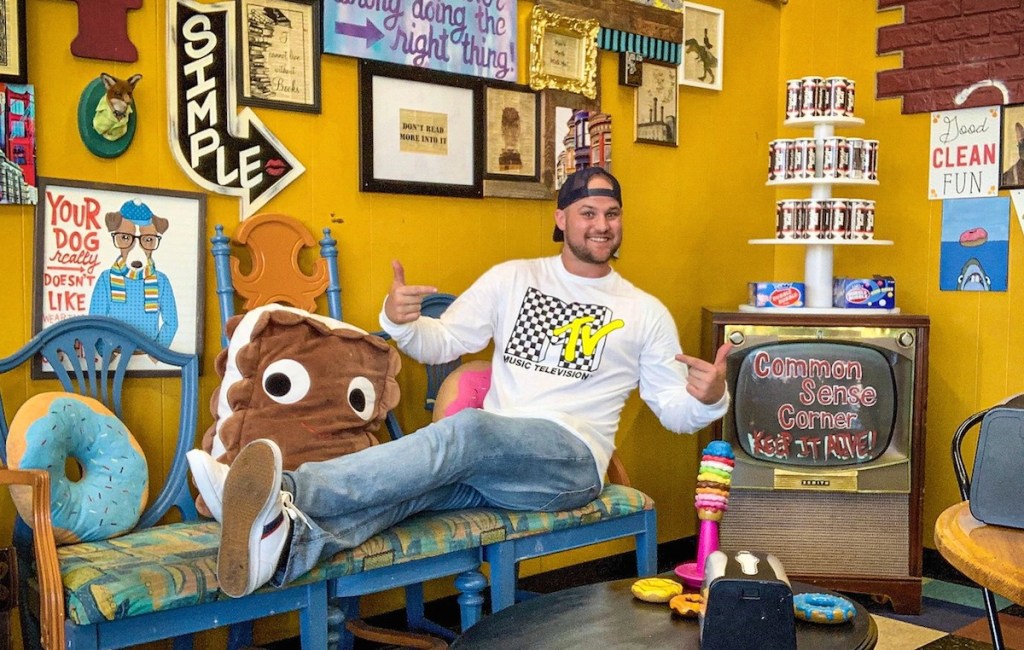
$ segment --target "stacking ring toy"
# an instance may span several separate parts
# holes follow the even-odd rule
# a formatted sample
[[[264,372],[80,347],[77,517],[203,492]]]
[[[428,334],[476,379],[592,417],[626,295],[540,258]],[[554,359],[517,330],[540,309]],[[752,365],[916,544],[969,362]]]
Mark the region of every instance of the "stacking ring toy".
[[[662,578],[645,578],[637,581],[631,586],[631,591],[634,597],[646,602],[659,603],[666,603],[674,596],[680,595],[684,589],[681,584],[673,580]]]
[[[845,622],[853,618],[856,614],[856,610],[853,604],[845,598],[839,596],[823,593],[803,593],[795,595],[793,599],[795,615],[798,619],[813,623],[828,624],[836,624]]]

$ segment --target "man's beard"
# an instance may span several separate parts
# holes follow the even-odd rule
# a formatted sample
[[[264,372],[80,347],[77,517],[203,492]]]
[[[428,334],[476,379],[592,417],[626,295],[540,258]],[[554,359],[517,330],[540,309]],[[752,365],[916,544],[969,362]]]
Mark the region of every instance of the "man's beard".
[[[605,264],[613,257],[620,247],[621,242],[611,249],[609,249],[609,254],[603,259],[598,258],[583,246],[579,246],[567,239],[565,239],[570,250],[577,259],[583,262],[593,264]]]

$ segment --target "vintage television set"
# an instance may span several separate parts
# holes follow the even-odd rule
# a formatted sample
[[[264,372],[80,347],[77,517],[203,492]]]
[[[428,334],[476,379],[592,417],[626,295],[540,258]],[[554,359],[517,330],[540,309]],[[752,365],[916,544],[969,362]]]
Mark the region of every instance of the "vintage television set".
[[[704,310],[703,345],[706,356],[728,341],[734,345],[727,359],[728,385],[733,400],[727,415],[713,427],[713,435],[732,444],[736,459],[727,511],[721,525],[721,547],[769,552],[779,558],[791,578],[828,588],[874,594],[889,598],[898,613],[918,613],[921,606],[923,463],[929,320],[922,316],[884,315],[735,312]]]

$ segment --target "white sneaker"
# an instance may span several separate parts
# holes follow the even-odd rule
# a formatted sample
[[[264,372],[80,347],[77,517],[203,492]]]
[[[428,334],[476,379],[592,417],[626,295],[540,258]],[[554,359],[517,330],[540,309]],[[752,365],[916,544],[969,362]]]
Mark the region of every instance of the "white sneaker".
[[[291,521],[297,517],[309,525],[304,515],[292,504],[291,494],[281,490],[282,460],[279,447],[272,440],[258,439],[248,444],[233,461],[223,487],[223,519],[217,571],[221,590],[230,597],[241,597],[250,594],[271,579],[288,542]]]
[[[230,468],[229,465],[216,461],[210,454],[200,449],[193,449],[185,454],[188,461],[194,482],[204,503],[211,516],[218,522],[222,522],[222,507],[224,484]]]

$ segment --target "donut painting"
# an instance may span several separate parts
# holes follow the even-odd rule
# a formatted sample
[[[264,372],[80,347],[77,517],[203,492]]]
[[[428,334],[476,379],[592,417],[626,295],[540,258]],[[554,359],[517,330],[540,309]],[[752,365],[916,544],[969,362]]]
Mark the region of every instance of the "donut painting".
[[[1008,197],[993,197],[989,198],[953,199],[942,201],[942,231],[940,253],[940,289],[944,291],[985,292],[1007,291],[1009,255],[1010,201]]]
[[[959,242],[962,246],[969,247],[974,247],[982,245],[988,241],[988,233],[984,228],[976,227],[964,231],[959,238]]]

